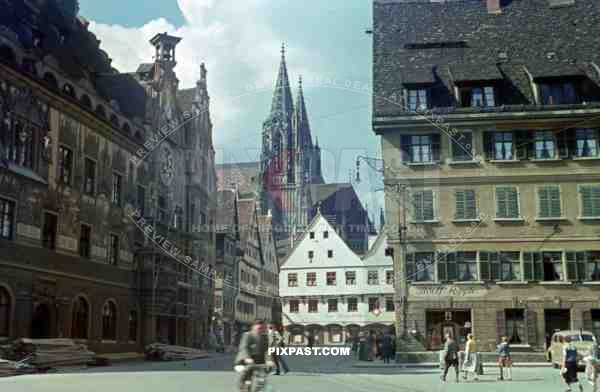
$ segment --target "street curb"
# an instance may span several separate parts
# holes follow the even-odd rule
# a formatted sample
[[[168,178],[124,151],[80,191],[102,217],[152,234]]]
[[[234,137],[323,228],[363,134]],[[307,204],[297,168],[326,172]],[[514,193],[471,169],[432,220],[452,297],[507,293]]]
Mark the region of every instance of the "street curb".
[[[355,368],[363,368],[367,369],[372,368],[376,369],[395,368],[431,368],[436,369],[440,368],[440,365],[436,363],[408,363],[404,364],[391,364],[387,365],[383,364],[376,364],[372,365],[362,364],[353,364],[352,367]],[[512,367],[519,368],[526,368],[549,367],[553,366],[549,363],[542,362],[544,363],[514,363]],[[498,367],[497,363],[483,363],[484,367],[489,368],[496,368]]]

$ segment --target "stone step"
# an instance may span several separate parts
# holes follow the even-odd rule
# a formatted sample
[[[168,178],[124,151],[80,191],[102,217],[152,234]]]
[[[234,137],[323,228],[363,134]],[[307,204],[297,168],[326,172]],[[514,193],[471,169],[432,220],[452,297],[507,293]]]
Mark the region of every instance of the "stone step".
[[[425,352],[421,351],[416,351],[412,352],[396,352],[396,361],[402,363],[439,363],[439,351],[429,351]],[[544,353],[540,352],[511,352],[511,357],[514,362],[525,363],[529,362],[534,363],[538,363],[547,362]],[[496,352],[481,352],[483,363],[493,363],[497,362],[498,356]]]

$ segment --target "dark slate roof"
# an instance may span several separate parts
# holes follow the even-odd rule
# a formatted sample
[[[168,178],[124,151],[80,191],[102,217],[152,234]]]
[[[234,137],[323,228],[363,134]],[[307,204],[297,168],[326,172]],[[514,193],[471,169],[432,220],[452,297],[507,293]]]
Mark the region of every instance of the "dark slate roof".
[[[311,199],[314,204],[324,201],[333,195],[337,192],[343,189],[352,188],[352,185],[349,183],[332,183],[328,184],[310,184],[310,191]]]
[[[132,75],[125,73],[112,74],[104,74],[96,77],[96,87],[98,91],[107,101],[116,100],[122,113],[128,116],[143,118],[145,117],[146,101],[146,93],[144,89]]]
[[[450,71],[452,75],[452,79],[456,82],[479,81],[490,81],[503,79],[503,75],[497,65],[492,63],[486,64],[458,64],[450,67]]]
[[[533,63],[527,66],[526,67],[534,78],[544,78],[562,76],[582,76],[586,74],[579,68],[575,62],[569,61],[561,61],[559,62],[547,62]]]
[[[435,81],[434,71],[432,67],[416,68],[418,67],[406,67],[401,70],[403,84],[408,85],[433,84]]]
[[[154,67],[154,63],[141,63],[136,71],[136,73],[147,73],[153,71]]]
[[[232,191],[227,190],[223,191],[217,191],[217,209],[215,219],[217,230],[219,232],[223,232],[230,231],[234,227],[236,218],[235,216],[236,212],[235,205],[235,193]]]
[[[260,180],[260,162],[243,162],[239,163],[216,164],[217,186],[217,190],[232,189],[232,184],[236,186],[240,194],[247,194],[257,192],[257,186]]]
[[[488,14],[485,0],[457,0],[442,2],[433,2],[422,0],[375,0],[373,8],[373,83],[375,93],[385,97],[399,93],[408,75],[410,82],[411,70],[435,68],[438,81],[434,87],[438,102],[432,102],[434,107],[454,107],[452,74],[457,74],[459,78],[467,78],[471,69],[476,71],[471,78],[477,77],[478,68],[487,69],[496,65],[504,77],[502,94],[506,99],[505,105],[525,105],[534,103],[534,96],[527,71],[546,76],[572,75],[573,64],[582,69],[593,82],[600,83],[600,75],[590,63],[600,65],[600,40],[589,38],[600,36],[600,0],[577,0],[572,4],[559,7],[552,7],[549,0],[520,0],[504,1],[501,14]],[[398,115],[404,111],[399,105],[381,100],[375,100],[373,116]]]

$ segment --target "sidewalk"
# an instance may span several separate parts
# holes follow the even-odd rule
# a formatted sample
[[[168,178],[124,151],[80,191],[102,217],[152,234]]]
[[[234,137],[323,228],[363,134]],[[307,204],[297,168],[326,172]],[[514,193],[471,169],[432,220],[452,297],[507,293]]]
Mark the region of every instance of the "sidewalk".
[[[433,369],[440,368],[440,364],[433,362],[409,363],[399,363],[393,362],[389,364],[385,364],[380,360],[369,362],[354,360],[352,366],[354,368],[429,368]],[[546,367],[550,368],[552,365],[547,362],[524,362],[520,363],[513,363],[513,368],[534,367]],[[496,368],[499,366],[494,362],[484,362],[484,368]]]

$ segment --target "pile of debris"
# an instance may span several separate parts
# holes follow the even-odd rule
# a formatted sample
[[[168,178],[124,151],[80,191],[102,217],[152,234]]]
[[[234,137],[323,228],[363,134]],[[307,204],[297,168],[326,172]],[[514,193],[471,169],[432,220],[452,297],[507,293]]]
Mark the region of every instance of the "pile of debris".
[[[170,361],[179,360],[189,360],[201,358],[206,358],[208,355],[207,351],[187,347],[170,345],[158,343],[153,343],[145,347],[145,355],[148,360]]]
[[[3,359],[0,359],[0,377],[11,376],[22,374],[28,374],[36,372],[36,368],[30,365],[24,361],[17,362]]]
[[[86,345],[77,343],[73,340],[60,338],[54,339],[37,339],[21,338],[14,341],[6,351],[7,357],[12,360],[19,361],[27,359],[27,363],[39,369],[45,369],[66,366],[85,365],[94,362],[95,353],[87,349]]]

